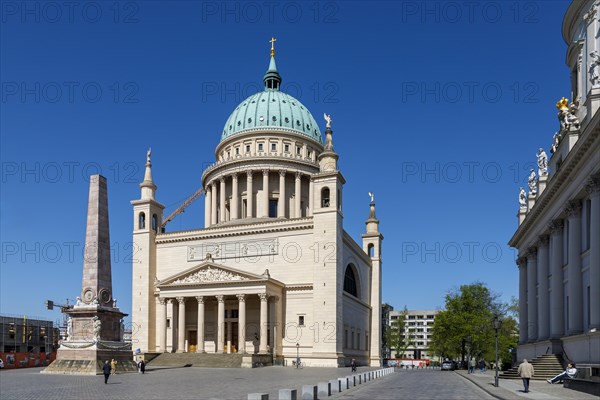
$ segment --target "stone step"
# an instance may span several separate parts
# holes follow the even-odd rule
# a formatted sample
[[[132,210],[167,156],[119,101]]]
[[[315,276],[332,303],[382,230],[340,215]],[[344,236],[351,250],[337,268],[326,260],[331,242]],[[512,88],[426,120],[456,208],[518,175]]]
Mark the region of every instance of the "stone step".
[[[551,354],[546,354],[529,361],[534,366],[535,375],[531,380],[544,380],[552,378],[564,371],[561,355]],[[508,379],[520,379],[518,372],[518,365],[510,369],[501,373],[499,378]]]
[[[226,368],[240,368],[242,364],[242,354],[221,354],[199,353],[163,353],[149,362],[148,365],[153,367],[162,366],[168,367],[179,366],[211,367]]]

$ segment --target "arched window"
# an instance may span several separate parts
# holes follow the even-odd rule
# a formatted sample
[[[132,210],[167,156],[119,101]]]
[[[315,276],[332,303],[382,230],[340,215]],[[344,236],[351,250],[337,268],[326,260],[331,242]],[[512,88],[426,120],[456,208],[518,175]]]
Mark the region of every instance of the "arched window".
[[[341,206],[341,192],[338,188],[337,193],[337,209],[341,211],[342,207]]]
[[[370,257],[374,257],[374,244],[370,243],[368,245],[368,254]]]
[[[140,212],[139,214],[138,223],[138,229],[145,229],[145,214],[144,212]]]
[[[153,229],[156,233],[158,230],[158,219],[156,214],[153,214],[152,219],[152,231]]]
[[[326,208],[330,206],[330,192],[329,188],[326,187],[321,190],[321,206],[322,208]]]
[[[353,266],[349,264],[346,269],[345,273],[344,284],[344,291],[356,297],[358,297],[357,286],[357,281]]]

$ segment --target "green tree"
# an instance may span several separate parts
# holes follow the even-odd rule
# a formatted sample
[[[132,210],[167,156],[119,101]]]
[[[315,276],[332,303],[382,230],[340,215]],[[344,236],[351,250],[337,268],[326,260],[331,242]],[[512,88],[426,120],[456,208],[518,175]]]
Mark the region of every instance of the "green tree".
[[[408,312],[406,305],[398,316],[398,318],[392,321],[390,329],[386,333],[386,341],[390,347],[395,352],[396,358],[400,358],[408,348],[414,344],[412,336],[405,331],[406,321],[406,316]]]
[[[483,358],[489,361],[495,360],[495,332],[492,322],[496,315],[504,321],[499,332],[499,353],[506,357],[508,349],[516,344],[516,322],[512,317],[508,316],[509,306],[500,302],[498,295],[494,294],[480,281],[469,285],[463,285],[457,290],[450,291],[445,298],[445,310],[436,315],[431,347],[436,353],[448,358],[459,358],[464,362],[468,357]]]

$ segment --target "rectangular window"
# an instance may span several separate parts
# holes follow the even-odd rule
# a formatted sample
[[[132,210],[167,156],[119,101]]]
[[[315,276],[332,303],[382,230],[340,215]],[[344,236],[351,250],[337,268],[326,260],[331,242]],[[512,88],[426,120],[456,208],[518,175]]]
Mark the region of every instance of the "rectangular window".
[[[263,145],[264,144],[260,143],[258,145],[258,151],[262,152],[263,150]]]
[[[408,318],[408,319],[413,320],[417,318],[413,315],[409,315]]]
[[[250,153],[250,145],[246,145],[246,153]]]
[[[248,200],[244,199],[242,201],[242,218],[246,218],[248,214],[247,211],[247,201]]]
[[[298,315],[298,325],[300,326],[304,326],[305,324],[305,317],[304,315],[300,315],[299,317]]]
[[[284,150],[286,153],[289,152],[289,144],[285,144],[284,146]]]
[[[427,315],[427,319],[434,319],[434,315]]]
[[[239,155],[240,154],[239,147],[236,147],[235,151],[236,149],[236,155]]]
[[[272,218],[277,218],[277,215],[278,201],[273,199],[270,199],[269,202],[269,217]]]
[[[239,318],[239,310],[235,309],[231,310],[231,318]]]
[[[277,150],[277,146],[276,143],[272,143],[271,146],[271,151],[275,151]]]
[[[166,323],[166,327],[169,328],[171,327],[171,319],[169,318],[167,318]]]
[[[296,153],[297,155],[301,155],[301,148],[300,146],[296,146]]]

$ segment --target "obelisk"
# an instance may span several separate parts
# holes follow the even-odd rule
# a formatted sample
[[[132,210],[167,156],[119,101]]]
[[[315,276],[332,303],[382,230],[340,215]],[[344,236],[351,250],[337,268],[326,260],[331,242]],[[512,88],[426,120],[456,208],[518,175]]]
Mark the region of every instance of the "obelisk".
[[[107,185],[106,178],[100,175],[92,175],[90,181],[81,295],[77,297],[76,304],[62,311],[68,315],[67,338],[61,341],[57,354],[57,359],[41,372],[60,374],[101,374],[103,362],[117,360],[117,370],[121,372],[135,372],[136,368],[131,349],[131,343],[123,342],[123,317],[128,315],[120,312],[112,295],[111,267]]]

